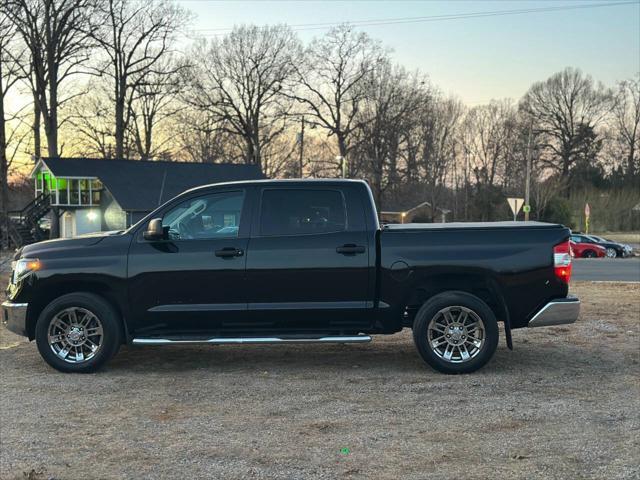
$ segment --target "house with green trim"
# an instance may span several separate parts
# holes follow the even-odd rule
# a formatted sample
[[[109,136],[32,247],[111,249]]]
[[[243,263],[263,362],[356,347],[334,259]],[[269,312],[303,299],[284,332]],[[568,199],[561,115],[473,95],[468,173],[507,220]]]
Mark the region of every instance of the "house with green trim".
[[[43,219],[50,218],[52,232],[66,238],[89,233],[125,229],[141,219],[157,207],[187,189],[206,184],[264,178],[259,166],[227,163],[206,163],[80,158],[43,158],[38,160],[31,174],[35,184],[35,200],[18,212],[11,212],[10,236],[14,244],[21,245],[44,239]]]

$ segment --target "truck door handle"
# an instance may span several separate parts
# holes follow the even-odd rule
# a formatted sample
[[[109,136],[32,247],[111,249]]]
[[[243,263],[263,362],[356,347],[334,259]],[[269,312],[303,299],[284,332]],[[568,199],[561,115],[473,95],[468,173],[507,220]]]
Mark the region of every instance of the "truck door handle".
[[[340,254],[347,255],[361,254],[365,252],[365,248],[366,247],[353,244],[347,244],[343,245],[336,248],[336,252]]]
[[[238,257],[244,255],[244,250],[233,247],[224,247],[226,248],[219,249],[215,251],[215,255],[218,257],[227,258]]]

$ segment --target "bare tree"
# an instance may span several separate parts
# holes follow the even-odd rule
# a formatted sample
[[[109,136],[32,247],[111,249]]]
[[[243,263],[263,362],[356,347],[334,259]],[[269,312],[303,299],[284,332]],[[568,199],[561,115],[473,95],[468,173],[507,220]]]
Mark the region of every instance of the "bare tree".
[[[114,108],[115,158],[125,157],[126,136],[129,129],[133,111],[131,107],[140,87],[147,82],[148,75],[174,75],[178,66],[173,66],[166,70],[167,63],[161,60],[171,54],[178,30],[188,22],[189,17],[185,11],[168,0],[105,0],[101,5],[99,17],[101,21],[102,27],[93,31],[92,35],[105,53],[107,58],[106,65],[101,66],[100,71],[112,79]]]
[[[5,102],[9,92],[20,79],[20,66],[18,62],[20,55],[15,44],[14,37],[16,30],[10,19],[4,12],[0,11],[0,231],[2,232],[1,245],[8,246],[8,215],[8,177],[11,160],[8,150],[7,123],[10,119],[5,108]]]
[[[236,146],[233,141],[233,136],[221,129],[217,117],[207,111],[190,108],[182,108],[173,119],[176,125],[176,148],[181,155],[193,162],[210,163],[219,162],[223,159],[228,162],[239,162],[243,160],[242,151],[237,151]]]
[[[35,103],[42,116],[47,142],[47,152],[50,157],[59,156],[58,133],[59,125],[58,110],[64,100],[60,95],[60,85],[72,75],[79,72],[79,67],[89,59],[90,40],[87,30],[91,29],[94,0],[6,0],[5,9],[30,52],[29,70],[25,72],[31,79]]]
[[[357,118],[354,122],[358,128],[353,132],[355,141],[350,159],[350,174],[369,178],[378,207],[381,208],[385,191],[400,181],[400,165],[403,155],[403,142],[412,123],[415,119],[412,113],[419,109],[428,96],[427,91],[421,88],[424,83],[417,75],[409,75],[402,67],[393,66],[389,61],[380,62],[369,75],[366,82],[368,95],[362,99]]]
[[[613,126],[615,133],[615,141],[619,148],[621,155],[626,159],[625,172],[628,179],[632,178],[638,173],[640,173],[640,73],[635,78],[625,81],[619,83],[613,110]]]
[[[336,165],[335,159],[336,153],[336,147],[334,143],[329,141],[324,135],[309,134],[304,137],[304,158],[308,160],[304,164],[304,176],[311,178],[327,178],[335,175]],[[291,176],[298,176],[300,171],[299,165],[296,173]]]
[[[299,148],[296,137],[292,135],[283,134],[276,137],[267,145],[262,149],[262,168],[263,172],[267,178],[290,177],[297,177],[300,175],[299,170]]]
[[[468,135],[468,147],[471,154],[472,167],[477,183],[492,187],[504,179],[508,164],[512,159],[513,148],[516,142],[517,131],[516,112],[509,100],[504,101],[492,101],[487,105],[478,106],[471,109],[468,113],[465,120],[465,129]]]
[[[75,131],[73,149],[84,157],[113,158],[115,153],[113,123],[113,104],[109,86],[102,78],[93,78],[87,85],[87,93],[76,98],[69,104],[70,116],[70,124]]]
[[[584,132],[593,131],[605,118],[611,109],[612,93],[601,84],[596,84],[591,76],[585,75],[578,69],[568,68],[555,74],[545,81],[536,83],[530,88],[521,101],[521,110],[534,120],[534,128],[545,136],[544,146],[549,154],[546,164],[556,170],[565,178],[569,175],[569,171],[583,153],[585,146]]]
[[[385,53],[378,43],[365,34],[356,32],[347,24],[332,28],[323,38],[314,40],[305,53],[305,60],[298,69],[297,81],[300,85],[296,97],[307,109],[314,124],[326,130],[329,136],[335,135],[340,156],[346,159],[349,153],[351,137],[358,126],[357,121],[362,102],[368,93],[367,80],[374,70],[386,57]]]
[[[215,117],[221,131],[242,139],[245,162],[259,165],[263,168],[263,152],[272,141],[285,132],[292,101],[283,93],[294,72],[294,64],[298,62],[301,49],[298,39],[289,28],[278,26],[269,27],[243,26],[236,28],[221,40],[215,39],[208,43],[200,42],[192,53],[197,64],[188,77],[191,88],[185,100],[195,108],[209,112]]]
[[[536,207],[535,218],[539,220],[544,218],[545,212],[552,199],[558,195],[558,193],[566,188],[566,181],[558,176],[547,176],[539,170],[533,179],[532,177],[532,197]]]
[[[422,109],[417,132],[419,143],[418,158],[414,163],[420,168],[421,181],[425,184],[429,201],[431,206],[431,220],[435,220],[441,199],[446,189],[447,173],[456,162],[459,135],[464,108],[461,102],[454,98],[442,98],[436,96],[424,104],[426,108]]]
[[[164,121],[178,112],[182,107],[175,101],[180,89],[179,74],[182,66],[171,57],[167,57],[159,63],[157,71],[152,71],[146,74],[144,81],[139,84],[131,104],[131,128],[135,146],[138,155],[143,161],[159,156],[167,156],[168,152],[167,146],[172,139],[172,135],[158,141],[157,131]]]

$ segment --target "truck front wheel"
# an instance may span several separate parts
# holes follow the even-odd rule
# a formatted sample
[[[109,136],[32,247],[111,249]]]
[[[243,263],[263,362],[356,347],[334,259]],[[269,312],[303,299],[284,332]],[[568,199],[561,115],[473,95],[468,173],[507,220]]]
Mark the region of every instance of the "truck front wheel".
[[[55,369],[64,372],[89,373],[97,370],[116,354],[119,348],[122,337],[122,332],[117,312],[104,298],[91,293],[79,292],[61,296],[47,305],[41,313],[36,324],[35,334],[37,346],[43,359]]]
[[[498,330],[497,321],[493,312],[487,304],[479,298],[469,293],[458,291],[449,291],[434,296],[421,307],[416,316],[413,327],[414,342],[418,351],[425,362],[438,371],[449,374],[470,373],[482,367],[492,358],[498,343]]]

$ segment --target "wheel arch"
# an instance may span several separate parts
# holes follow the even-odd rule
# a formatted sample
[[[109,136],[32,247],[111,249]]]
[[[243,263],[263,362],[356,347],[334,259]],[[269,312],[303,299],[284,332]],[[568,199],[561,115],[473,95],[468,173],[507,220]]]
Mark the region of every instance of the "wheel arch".
[[[30,301],[27,313],[27,317],[26,328],[29,340],[34,340],[35,336],[35,330],[37,321],[44,308],[57,298],[70,293],[88,293],[96,295],[102,298],[110,304],[116,311],[119,318],[126,338],[128,338],[128,332],[125,320],[124,309],[118,300],[118,295],[110,286],[105,283],[93,281],[83,281],[73,280],[40,287],[39,290],[43,292]]]
[[[477,297],[486,303],[493,312],[497,320],[504,323],[507,345],[511,350],[512,346],[509,311],[499,283],[495,277],[489,273],[480,272],[474,273],[437,274],[420,278],[412,287],[408,293],[405,305],[404,326],[412,327],[415,316],[422,305],[436,295],[449,291],[455,291],[468,293]]]

